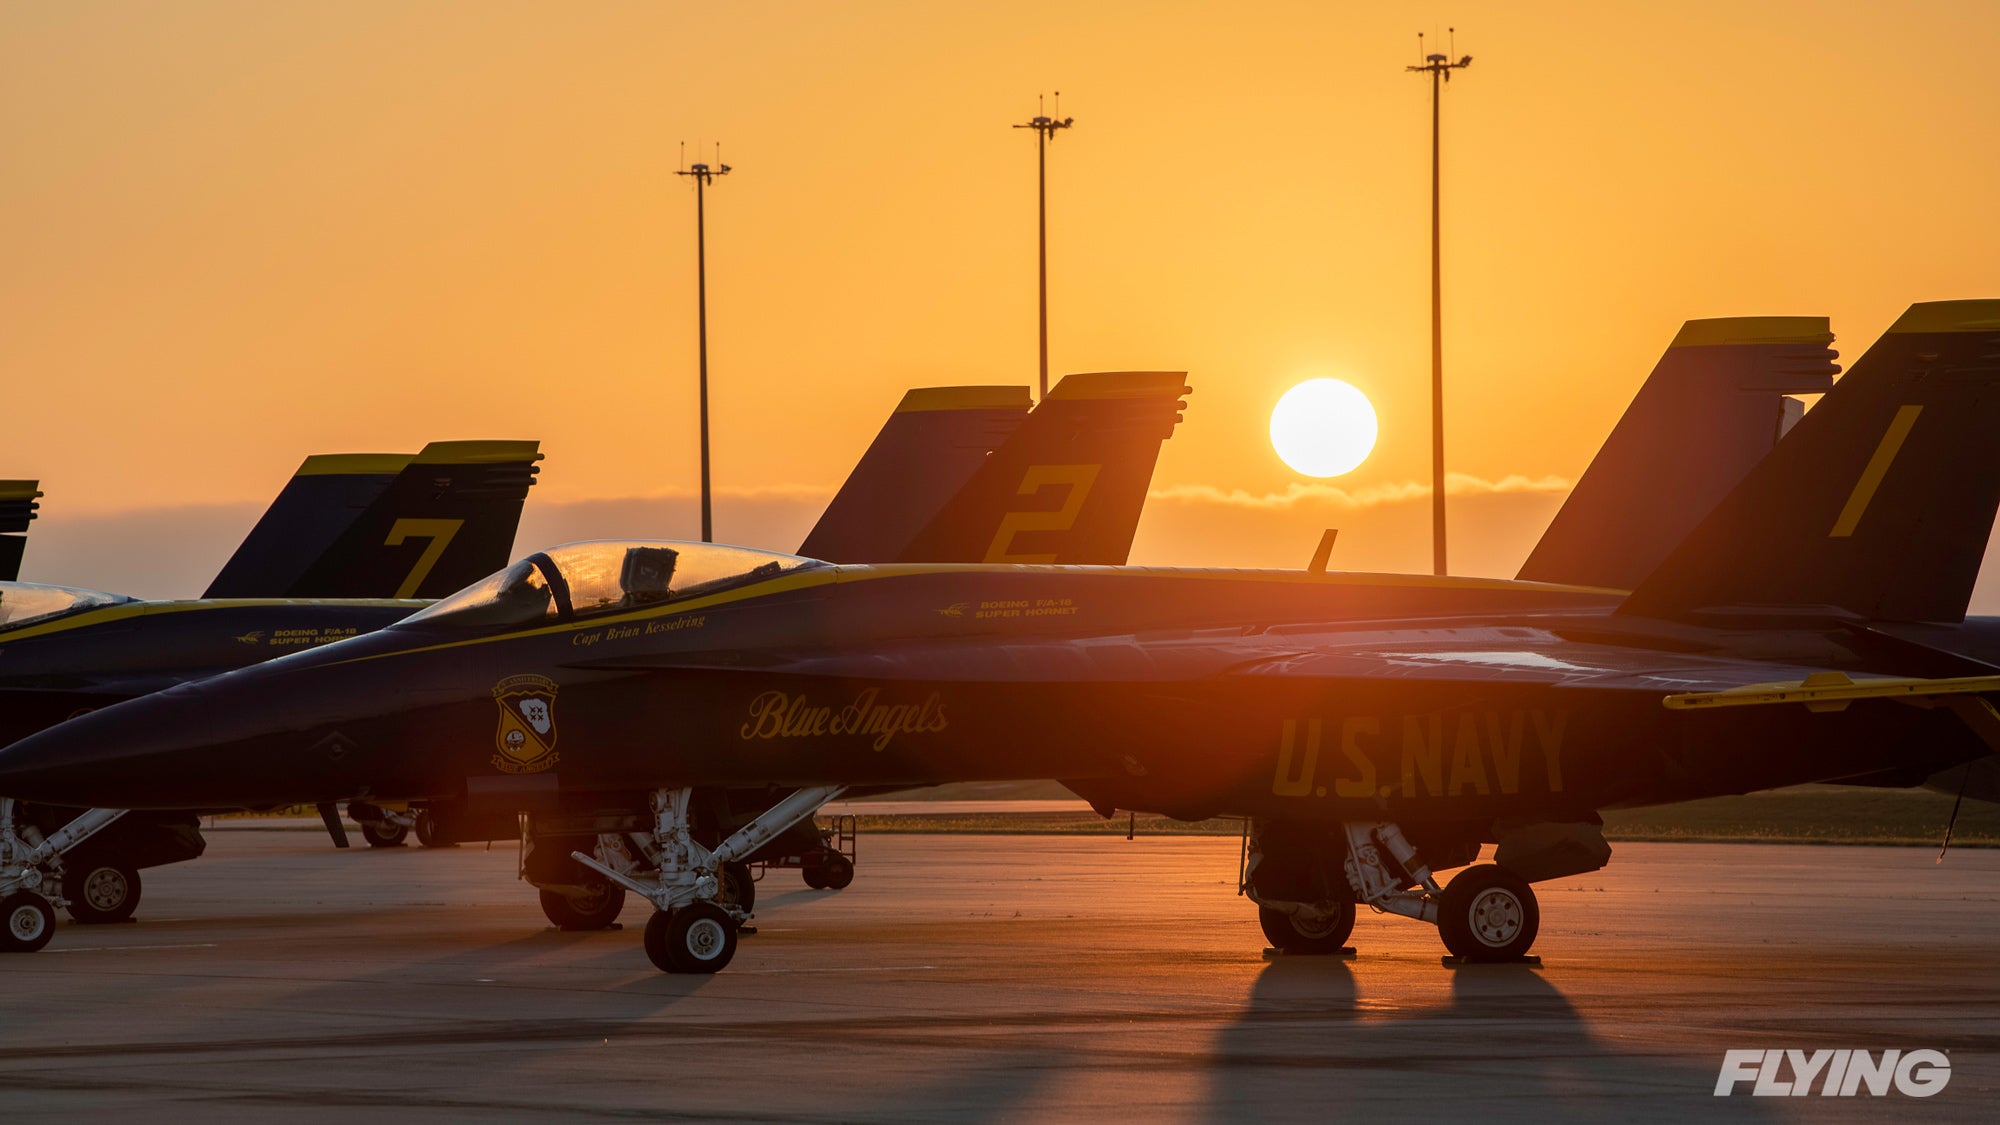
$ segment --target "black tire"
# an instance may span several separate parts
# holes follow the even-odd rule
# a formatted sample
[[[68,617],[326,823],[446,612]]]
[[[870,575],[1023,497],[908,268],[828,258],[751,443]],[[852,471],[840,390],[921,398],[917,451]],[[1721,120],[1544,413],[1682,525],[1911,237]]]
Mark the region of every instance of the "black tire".
[[[436,821],[427,810],[420,810],[416,815],[414,832],[420,845],[425,848],[448,848],[457,846],[455,842],[439,839]]]
[[[824,867],[814,862],[808,862],[802,869],[802,878],[808,887],[815,890],[824,890],[828,888]]]
[[[1510,961],[1526,956],[1539,930],[1539,907],[1531,886],[1517,875],[1492,863],[1468,867],[1448,883],[1440,899],[1438,922],[1440,936],[1448,951],[1467,961]]]
[[[746,862],[730,862],[722,865],[718,875],[720,900],[736,907],[746,913],[753,910],[756,897],[756,883],[754,874]]]
[[[822,868],[822,875],[826,888],[837,891],[847,888],[854,879],[855,870],[853,862],[841,853],[829,853]]]
[[[646,925],[644,943],[649,959],[663,972],[710,974],[723,969],[733,957],[737,947],[737,925],[726,911],[712,903],[696,902],[674,912],[657,911]]]
[[[371,847],[387,848],[404,846],[409,830],[406,826],[386,821],[364,822],[360,825],[361,834]]]
[[[581,897],[574,897],[554,890],[542,889],[539,896],[544,915],[559,929],[566,931],[585,931],[606,929],[616,921],[624,906],[626,893],[624,888],[615,884],[599,882],[588,885],[591,893]]]
[[[141,898],[141,879],[137,870],[128,864],[114,860],[78,863],[66,872],[63,881],[63,892],[69,914],[76,922],[84,924],[104,924],[121,922],[132,916]]]
[[[33,953],[45,947],[52,938],[55,927],[55,913],[48,901],[33,892],[19,891],[0,900],[0,952]]]
[[[1287,953],[1320,955],[1336,953],[1344,948],[1352,932],[1356,915],[1355,903],[1343,900],[1334,916],[1313,922],[1298,914],[1289,914],[1269,906],[1259,906],[1258,916],[1261,928],[1270,945]]]

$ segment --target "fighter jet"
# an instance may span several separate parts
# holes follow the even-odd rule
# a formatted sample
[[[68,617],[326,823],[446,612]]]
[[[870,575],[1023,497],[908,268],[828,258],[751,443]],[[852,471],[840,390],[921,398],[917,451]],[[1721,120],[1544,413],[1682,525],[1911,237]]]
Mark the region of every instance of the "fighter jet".
[[[1052,562],[1114,565],[1126,562],[1161,445],[1177,427],[1189,388],[1177,372],[1102,372],[1067,376],[1031,411],[1027,387],[995,386],[918,388],[906,393],[799,550],[824,561],[857,563]],[[561,929],[599,929],[614,923],[624,905],[624,889],[557,855],[538,881],[544,914]],[[851,859],[825,844],[815,824],[807,818],[745,858],[752,862],[797,856],[808,887],[842,890],[855,876]],[[513,838],[519,831],[515,812],[495,805],[476,813],[464,799],[418,801],[420,826],[433,843]],[[719,801],[731,828],[763,812],[772,799],[762,785]],[[755,902],[749,868],[738,862],[725,871],[728,897],[745,908]],[[623,846],[643,852],[646,843],[633,836]]]
[[[72,587],[10,582],[0,586],[0,745],[112,702],[382,627],[429,603],[385,596],[446,585],[453,589],[505,562],[540,455],[534,442],[433,442],[416,455],[341,454],[308,456],[201,600],[152,602]],[[115,922],[131,916],[141,899],[140,869],[198,857],[205,848],[194,813],[177,809],[120,817],[102,810],[78,818],[75,809],[0,800],[0,848],[34,850],[54,839],[74,844],[48,874],[62,881],[57,897],[79,922]],[[385,598],[333,600],[351,591]],[[383,831],[363,822],[364,835]]]
[[[39,489],[39,480],[0,480],[0,582],[17,580],[25,548],[25,535],[31,522],[37,517],[39,506],[38,500],[43,494]]]
[[[1285,949],[1322,952],[1346,942],[1357,903],[1435,925],[1448,952],[1467,961],[1526,956],[1540,927],[1533,883],[1607,863],[1598,811],[1905,768],[1937,771],[2000,746],[2000,676],[1912,672],[1945,652],[1903,631],[1908,622],[1960,622],[2000,495],[2000,464],[1984,444],[2000,409],[2000,301],[1915,305],[1633,592],[1507,581],[1393,575],[1034,565],[845,565],[709,543],[583,543],[538,553],[387,630],[102,710],[0,751],[0,787],[67,803],[253,807],[381,793],[438,795],[526,811],[534,843],[528,878],[547,879],[564,847],[572,860],[655,903],[644,947],[662,970],[712,973],[730,962],[744,912],[721,898],[719,871],[849,787],[1056,777],[1100,808],[1250,817],[1260,862],[1247,885],[1268,937]],[[737,828],[720,799],[764,785],[774,799]],[[20,891],[0,903],[0,919],[46,909]],[[618,843],[635,833],[650,843],[640,856]]]
[[[96,706],[275,655],[280,651],[380,628],[428,603],[354,600],[367,592],[427,593],[443,575],[456,584],[504,564],[538,454],[531,443],[435,443],[418,456],[344,455],[310,457],[199,602],[149,603],[88,591],[35,585],[0,593],[0,697],[11,696],[0,738],[8,741]],[[1117,372],[1071,377],[1031,413],[1025,387],[928,387],[907,393],[834,505],[874,513],[874,524],[850,526],[833,510],[813,534],[831,552],[891,558],[942,552],[1035,547],[1072,559],[1123,562],[1160,445],[1178,423],[1185,387],[1179,373]],[[182,811],[125,816],[99,809],[79,819],[62,807],[0,805],[0,848],[42,857],[17,869],[26,874],[70,845],[60,899],[80,921],[115,921],[130,916],[139,899],[139,868],[199,856],[203,846],[193,813]],[[396,846],[412,831],[428,842],[489,838],[492,831],[451,800],[405,805],[356,799],[347,806],[371,846]],[[572,880],[543,896],[552,920],[580,929],[623,904],[618,888]],[[806,877],[841,886],[853,876],[845,858],[830,853]],[[332,802],[318,802],[337,846],[347,845]],[[286,595],[291,601],[241,601],[256,593]],[[282,615],[284,627],[241,629]],[[1020,488],[996,496],[995,477]],[[7,885],[5,856],[0,856],[0,889]],[[919,533],[933,544],[914,548]]]

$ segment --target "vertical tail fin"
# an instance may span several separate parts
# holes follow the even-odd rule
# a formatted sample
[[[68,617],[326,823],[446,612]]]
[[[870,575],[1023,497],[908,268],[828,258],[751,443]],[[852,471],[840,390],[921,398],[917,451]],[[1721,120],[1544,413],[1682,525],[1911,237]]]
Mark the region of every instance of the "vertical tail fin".
[[[2000,300],[1914,304],[1791,432],[1636,589],[1619,612],[1672,619],[1744,607],[1830,607],[1866,618],[1895,621],[1958,621],[1963,617],[2000,501],[2000,457],[1993,452],[1993,434],[2000,425]]]
[[[35,480],[0,480],[0,581],[17,581],[25,547],[25,535],[31,522],[37,517],[39,505],[36,500],[43,495]]]
[[[930,521],[903,553],[890,561],[1116,564],[1126,561],[1161,446],[1178,424],[1189,389],[1181,372],[1106,372],[1065,377]]]
[[[294,587],[307,569],[370,507],[413,458],[411,454],[336,454],[308,456],[203,594],[204,598],[281,597]]]
[[[973,386],[912,389],[907,392],[799,549],[800,555],[832,562],[864,563],[898,560],[925,526],[975,474],[990,453],[1010,436],[1028,416],[1032,404],[1027,387]]]
[[[507,565],[524,500],[538,473],[538,443],[531,441],[431,442],[379,488],[376,497],[329,539],[314,534],[319,550],[296,552],[283,567],[247,568],[234,574],[227,567],[207,596],[321,597],[332,598],[441,597]],[[295,527],[310,522],[313,514],[296,505],[288,521]]]
[[[1686,321],[1518,573],[1519,579],[1630,590],[1640,583],[1774,446],[1801,404],[1788,395],[1826,393],[1838,368],[1826,317],[1740,317]]]

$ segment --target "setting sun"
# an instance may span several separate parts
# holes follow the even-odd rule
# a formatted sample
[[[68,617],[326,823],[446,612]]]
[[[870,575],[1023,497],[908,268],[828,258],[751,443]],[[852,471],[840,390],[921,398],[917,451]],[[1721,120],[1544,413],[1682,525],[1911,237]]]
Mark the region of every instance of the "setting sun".
[[[1376,413],[1368,398],[1354,386],[1338,379],[1316,378],[1295,385],[1280,398],[1271,415],[1270,432],[1273,449],[1288,467],[1304,475],[1322,478],[1346,474],[1361,465],[1373,450],[1379,433]]]

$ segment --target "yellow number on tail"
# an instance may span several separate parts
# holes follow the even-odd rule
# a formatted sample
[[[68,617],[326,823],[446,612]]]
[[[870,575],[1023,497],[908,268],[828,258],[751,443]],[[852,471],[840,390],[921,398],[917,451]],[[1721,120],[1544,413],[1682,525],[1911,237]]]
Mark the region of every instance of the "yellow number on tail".
[[[1061,507],[1055,511],[1009,512],[1005,514],[985,555],[983,562],[1026,564],[1056,562],[1057,554],[1014,554],[1011,549],[1015,536],[1024,532],[1067,531],[1072,528],[1102,466],[1098,465],[1037,465],[1027,470],[1017,491],[1017,495],[1032,495],[1051,485],[1067,485],[1069,490]]]
[[[465,521],[461,519],[397,519],[384,543],[387,547],[401,545],[409,539],[428,539],[427,544],[413,567],[394,594],[396,598],[409,598],[415,595]]]
[[[1903,405],[1897,412],[1855,486],[1829,535],[1834,538],[1851,537],[1908,436],[1911,429],[1923,409],[1923,405]]]

